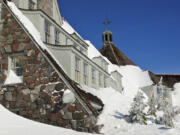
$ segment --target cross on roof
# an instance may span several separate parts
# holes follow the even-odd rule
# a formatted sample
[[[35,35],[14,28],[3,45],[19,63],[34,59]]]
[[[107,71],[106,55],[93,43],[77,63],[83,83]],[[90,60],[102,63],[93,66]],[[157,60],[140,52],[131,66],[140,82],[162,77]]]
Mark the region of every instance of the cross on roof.
[[[108,29],[108,25],[111,24],[111,20],[110,22],[108,18],[107,17],[103,23],[105,25],[106,29],[107,31]]]

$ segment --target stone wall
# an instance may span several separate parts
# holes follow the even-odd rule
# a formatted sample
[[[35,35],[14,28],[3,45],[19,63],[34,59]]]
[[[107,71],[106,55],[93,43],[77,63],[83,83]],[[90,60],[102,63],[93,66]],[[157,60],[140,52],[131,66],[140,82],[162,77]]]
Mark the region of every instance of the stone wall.
[[[54,70],[51,66],[45,59],[40,52],[36,47],[28,36],[17,22],[8,11],[4,6],[2,11],[3,23],[3,27],[0,32],[0,63],[1,67],[0,74],[0,103],[8,109],[13,112],[19,115],[36,121],[67,128],[87,132],[98,132],[99,126],[96,126],[96,118],[87,114],[79,103],[75,100],[74,102],[66,104],[62,102],[63,95],[67,88]],[[4,82],[8,73],[8,59],[9,55],[21,53],[23,60],[23,81],[21,84],[7,85],[3,85]]]
[[[55,0],[38,0],[37,3],[38,1],[37,6],[37,8],[43,10],[48,16],[53,17],[53,1]]]

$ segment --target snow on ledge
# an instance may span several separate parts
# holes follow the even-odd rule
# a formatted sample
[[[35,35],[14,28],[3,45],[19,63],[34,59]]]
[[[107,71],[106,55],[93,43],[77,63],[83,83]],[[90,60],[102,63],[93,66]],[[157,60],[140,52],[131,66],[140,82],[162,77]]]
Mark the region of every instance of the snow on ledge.
[[[5,81],[4,85],[16,84],[21,83],[23,82],[21,77],[16,75],[14,71],[12,70],[10,70]]]

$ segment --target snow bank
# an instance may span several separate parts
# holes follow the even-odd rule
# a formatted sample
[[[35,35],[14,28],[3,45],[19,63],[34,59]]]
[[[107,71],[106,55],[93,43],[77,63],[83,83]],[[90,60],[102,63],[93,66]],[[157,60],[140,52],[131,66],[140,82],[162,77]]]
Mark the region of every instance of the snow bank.
[[[7,3],[12,12],[13,12],[18,19],[23,25],[33,38],[38,44],[39,46],[40,44],[40,47],[48,52],[53,58],[59,66],[63,69],[60,63],[59,62],[46,46],[43,42],[41,36],[39,32],[35,27],[31,21],[19,10],[13,2],[11,2],[7,1]],[[66,72],[66,70],[63,71]]]
[[[15,84],[22,83],[22,78],[16,75],[14,71],[10,70],[8,74],[4,84],[7,85],[11,84]]]
[[[88,56],[90,59],[101,56],[102,57],[109,63],[109,73],[114,72],[112,71],[117,71],[123,76],[122,80],[122,84],[124,88],[124,90],[123,94],[117,91],[112,88],[105,88],[97,90],[92,88],[88,88],[87,86],[83,86],[83,89],[95,95],[101,99],[105,105],[102,113],[99,117],[98,122],[100,124],[104,124],[104,130],[103,128],[105,134],[110,135],[122,134],[131,132],[132,126],[132,124],[127,123],[124,119],[125,116],[129,114],[129,110],[135,96],[140,89],[142,87],[152,85],[153,83],[148,73],[148,72],[142,70],[138,67],[129,65],[120,67],[111,63],[108,59],[100,54],[100,53],[94,46],[91,42],[86,40],[85,42],[89,45],[88,52]],[[145,100],[147,101],[147,96],[145,96],[146,98]]]
[[[0,106],[0,135],[51,135],[49,134],[54,135],[87,135],[89,134],[77,132],[72,130],[61,128],[35,122],[24,118],[16,115],[12,113],[7,110],[1,105]]]
[[[173,106],[179,106],[180,108],[180,83],[176,83],[174,86],[174,92],[172,94],[172,100]]]

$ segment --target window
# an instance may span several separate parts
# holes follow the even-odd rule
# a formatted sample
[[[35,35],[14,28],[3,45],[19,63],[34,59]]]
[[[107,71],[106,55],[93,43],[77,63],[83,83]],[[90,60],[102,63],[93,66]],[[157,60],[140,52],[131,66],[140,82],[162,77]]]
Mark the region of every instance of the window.
[[[93,69],[92,67],[92,83],[95,84],[96,84],[95,71],[94,67]]]
[[[104,77],[104,87],[107,87],[106,82],[106,77]]]
[[[157,94],[160,94],[161,93],[161,89],[159,88],[157,88]]]
[[[15,56],[11,57],[11,70],[13,70],[16,74],[18,76],[23,76],[23,68],[22,64],[23,66],[22,61],[22,56]]]
[[[99,86],[102,87],[102,75],[103,74],[99,73]]]
[[[105,41],[108,41],[108,35],[106,33],[105,37]]]
[[[78,83],[80,80],[80,59],[76,57],[75,60],[75,79]]]
[[[112,35],[110,35],[110,42],[112,42]]]
[[[0,62],[0,74],[1,76],[3,72],[2,71],[2,64]]]
[[[57,30],[55,30],[55,45],[59,45],[59,31]]]
[[[29,9],[35,9],[35,3],[31,0],[29,0],[28,7],[29,5]]]
[[[89,84],[88,83],[88,76],[87,67],[88,67],[87,63],[84,63],[83,66],[83,73],[84,79],[83,77],[84,81],[83,79],[85,85]]]
[[[83,53],[85,51],[81,48],[80,47],[80,52]]]
[[[45,42],[48,43],[50,42],[50,25],[46,20],[45,22]]]

